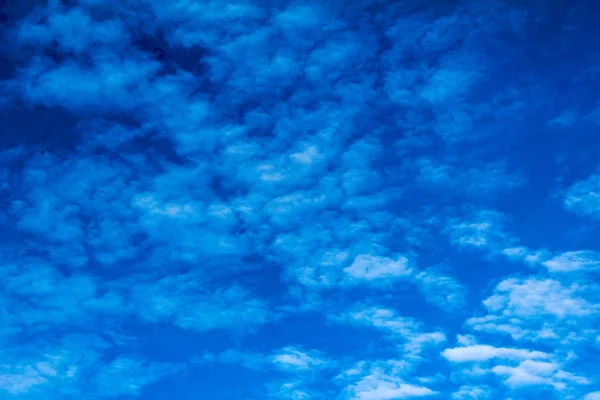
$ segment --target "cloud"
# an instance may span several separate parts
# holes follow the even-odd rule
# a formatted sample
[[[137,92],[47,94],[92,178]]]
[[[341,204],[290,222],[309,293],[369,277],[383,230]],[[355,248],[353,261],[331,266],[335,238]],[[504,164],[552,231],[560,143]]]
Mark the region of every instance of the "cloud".
[[[477,362],[486,361],[492,359],[510,359],[514,360],[531,359],[545,359],[550,358],[549,354],[537,351],[531,351],[523,349],[496,347],[486,345],[474,345],[466,347],[461,347],[445,349],[442,354],[445,358],[452,362]]]
[[[377,369],[373,369],[368,374],[352,385],[347,388],[352,399],[361,400],[387,400],[407,398],[415,398],[435,395],[436,392],[428,388],[405,383],[402,379],[385,374],[382,370]]]
[[[548,259],[550,252],[546,249],[533,249],[521,244],[521,240],[515,235],[508,231],[507,226],[511,222],[505,214],[493,210],[477,209],[466,212],[467,216],[453,218],[448,221],[445,231],[448,235],[451,243],[460,249],[478,250],[486,254],[486,258],[491,259],[503,258],[515,262],[523,262],[531,266],[535,266]]]
[[[365,308],[352,313],[350,313],[340,319],[340,320],[345,321],[356,322],[360,324],[372,325],[373,327],[381,329],[388,332],[407,336],[419,324],[413,319],[396,316],[396,314],[393,310],[382,308]]]
[[[287,400],[287,399],[294,400],[306,400],[314,398],[304,387],[303,383],[298,381],[286,381],[284,382],[277,382],[270,385],[269,396],[276,399]]]
[[[353,278],[367,280],[367,281],[379,279],[405,277],[413,273],[408,265],[409,261],[406,257],[399,257],[395,260],[390,258],[367,255],[358,255],[350,266],[344,269],[345,272]]]
[[[286,371],[294,371],[317,370],[331,366],[331,361],[325,359],[317,352],[313,351],[308,353],[293,347],[286,347],[277,352],[272,358],[272,362],[278,367]]]
[[[0,33],[7,38],[0,52],[0,117],[7,129],[0,157],[0,229],[5,233],[0,251],[0,293],[4,360],[0,368],[0,387],[17,396],[48,398],[142,396],[149,385],[161,389],[162,378],[183,371],[178,388],[192,396],[209,394],[218,380],[201,379],[207,391],[193,394],[199,373],[187,363],[222,363],[221,368],[247,367],[232,397],[387,399],[432,396],[480,396],[470,381],[455,391],[453,378],[464,379],[436,361],[447,334],[463,324],[464,311],[478,307],[489,283],[501,282],[464,327],[471,335],[443,354],[466,354],[478,348],[481,359],[468,362],[485,371],[474,384],[495,390],[500,378],[508,391],[535,381],[559,389],[583,384],[585,346],[598,344],[596,284],[583,272],[596,270],[594,241],[582,239],[581,250],[559,254],[554,248],[572,228],[545,199],[559,190],[566,209],[583,217],[597,217],[597,174],[572,182],[597,168],[596,148],[587,130],[596,101],[585,94],[595,81],[594,39],[594,26],[580,4],[562,8],[485,1],[471,4],[402,4],[395,2],[280,2],[269,8],[259,2],[122,0],[83,0],[79,2],[10,2],[0,11]],[[468,248],[487,255],[477,262],[525,261],[531,269],[520,269],[521,278],[506,278],[519,264],[474,273]],[[369,339],[381,334],[389,361]],[[552,76],[544,73],[547,63],[557,66]],[[528,151],[531,142],[541,145],[539,152]],[[568,361],[578,375],[563,371]]]
[[[315,350],[306,350],[300,347],[286,346],[286,347],[275,349],[268,354],[263,353],[231,348],[217,354],[205,353],[202,358],[195,357],[194,362],[198,364],[213,363],[238,364],[246,368],[253,370],[267,371],[274,369],[294,375],[308,377],[312,374],[326,369],[330,369],[336,367],[336,362],[326,356],[322,352]]]
[[[517,367],[501,366],[496,366],[492,368],[492,372],[498,375],[506,377],[504,383],[511,387],[517,387],[535,385],[550,385],[558,390],[562,390],[566,388],[566,382],[574,382],[580,384],[585,384],[589,383],[585,378],[576,376],[565,372],[559,369],[559,365],[555,363],[529,360],[524,360]]]
[[[597,305],[587,301],[581,296],[586,292],[586,288],[575,285],[570,286],[564,286],[558,281],[550,279],[508,279],[503,281],[496,287],[495,294],[484,301],[484,305],[488,311],[488,315],[469,319],[467,323],[477,331],[507,334],[516,339],[545,340],[573,340],[580,335],[587,336],[591,333],[581,329],[582,324],[587,323],[597,312]]]
[[[523,339],[547,341],[574,339],[581,334],[583,338],[591,333],[580,329],[582,324],[586,323],[598,312],[596,304],[588,302],[585,298],[588,288],[576,285],[566,286],[559,281],[550,279],[538,279],[534,278],[522,279],[511,278],[503,281],[498,284],[492,296],[486,299],[483,303],[488,312],[487,316],[471,318],[467,322],[475,331],[507,334],[516,339]]]
[[[48,377],[56,376],[57,373],[53,367],[46,362],[42,361],[33,366],[28,366],[18,365],[10,369],[6,365],[0,380],[0,388],[14,395],[26,393],[38,385],[42,385],[48,382]]]
[[[458,400],[465,400],[469,399],[473,400],[480,399],[486,399],[490,398],[493,394],[493,392],[490,387],[485,386],[481,386],[463,385],[457,391],[452,394],[452,398]]]
[[[46,17],[44,23],[35,23],[33,18],[20,25],[18,31],[18,38],[21,43],[32,46],[50,46],[53,41],[59,45],[61,51],[81,54],[89,51],[90,46],[97,46],[108,47],[117,51],[125,49],[130,43],[130,35],[123,23],[116,20],[99,21],[93,19],[89,12],[81,8],[73,8],[66,10],[51,10],[55,12],[44,12]]]
[[[157,74],[160,68],[160,64],[140,53],[138,58],[133,57],[123,60],[110,53],[102,57],[91,67],[85,67],[72,61],[56,66],[49,59],[37,58],[27,69],[22,71],[20,79],[23,83],[22,88],[28,101],[34,104],[39,103],[49,106],[62,106],[78,112],[87,112],[91,110],[123,112],[130,111],[147,104],[145,96],[150,94],[142,90],[149,80]],[[129,95],[131,90],[138,91],[133,96]],[[130,89],[139,85],[142,89]]]
[[[236,286],[220,289],[211,293],[201,285],[201,281],[195,276],[182,275],[164,278],[156,282],[144,283],[137,283],[131,294],[131,300],[135,313],[143,320],[153,323],[169,321],[181,328],[199,332],[217,329],[230,329],[237,330],[252,329],[269,321],[274,315],[263,300],[254,298],[244,289]]]
[[[468,319],[467,326],[481,336],[459,336],[461,346],[444,350],[441,355],[459,367],[458,377],[462,380],[482,379],[490,374],[497,375],[510,390],[535,386],[547,386],[559,391],[579,391],[580,387],[590,383],[585,372],[576,360],[580,352],[594,340],[597,334],[592,322],[597,311],[597,305],[587,300],[593,300],[591,288],[575,284],[567,285],[558,280],[534,278],[521,279],[512,278],[504,280],[497,285],[492,296],[483,301],[489,315]],[[486,340],[496,340],[495,335],[507,335],[518,344],[513,347],[497,347],[485,344],[478,344],[479,338]],[[532,349],[525,348],[534,342],[536,347]],[[570,367],[576,371],[570,373],[565,369]]]
[[[181,367],[176,365],[162,365],[158,363],[144,361],[126,358],[118,358],[104,366],[94,374],[92,379],[97,392],[103,396],[139,395],[142,388],[147,385],[155,382],[166,375],[173,374],[180,371]]]
[[[502,214],[494,211],[486,210],[481,210],[476,212],[472,219],[456,219],[452,221],[447,229],[451,242],[459,247],[470,248],[476,248],[493,251],[507,246],[512,240],[504,231],[503,227],[505,218]]]
[[[492,195],[505,194],[511,190],[524,184],[524,179],[521,174],[517,172],[507,171],[507,167],[502,162],[489,162],[471,165],[463,160],[436,160],[432,158],[423,157],[415,161],[414,167],[418,173],[418,178],[422,186],[429,189],[436,189],[458,197],[468,197],[480,199],[488,197]]]
[[[434,268],[428,268],[418,273],[415,278],[418,289],[425,296],[425,300],[447,310],[458,311],[465,304],[465,295],[466,289],[463,284],[450,275],[445,274],[441,271]]]
[[[363,308],[338,317],[333,317],[333,320],[344,323],[349,323],[354,325],[370,327],[379,330],[388,335],[391,340],[397,341],[401,342],[405,356],[418,359],[422,353],[430,347],[438,346],[446,340],[445,334],[441,332],[423,332],[423,324],[412,318],[399,316],[391,309],[371,307],[373,308]]]
[[[101,283],[92,275],[84,273],[75,273],[67,276],[48,264],[40,264],[38,260],[24,257],[20,262],[20,268],[17,264],[7,263],[2,271],[3,284],[2,297],[4,305],[4,321],[3,336],[11,337],[25,332],[42,334],[51,330],[56,325],[76,327],[83,327],[99,318],[106,318],[107,326],[111,320],[110,316],[115,309],[122,310],[123,298],[117,293],[104,293]],[[26,298],[31,301],[22,303],[21,298]]]
[[[491,373],[504,378],[503,383],[511,388],[540,385],[548,385],[557,390],[563,390],[567,388],[567,384],[584,385],[590,383],[586,378],[564,371],[561,364],[557,360],[556,354],[552,354],[539,351],[514,348],[497,347],[476,344],[468,346],[446,349],[441,354],[451,362],[460,365],[464,363],[474,363],[473,367],[461,370],[461,378],[471,378],[475,376],[484,376]],[[457,392],[455,398],[486,398],[491,395],[489,391],[467,389],[463,393]]]
[[[497,285],[494,295],[484,301],[484,305],[491,311],[498,311],[506,309],[514,315],[525,316],[544,314],[554,315],[558,317],[586,315],[593,312],[593,308],[582,299],[575,296],[579,289],[577,286],[565,287],[558,281],[549,279],[517,279],[513,278],[504,280]]]
[[[575,183],[568,189],[565,195],[564,205],[568,210],[581,215],[596,218],[600,216],[600,175],[592,175],[584,180]]]
[[[58,397],[79,396],[91,395],[96,397],[134,395],[139,394],[144,386],[158,381],[164,377],[181,371],[186,367],[182,364],[157,362],[134,356],[125,356],[109,357],[108,353],[115,350],[114,345],[94,335],[70,335],[57,342],[49,340],[30,340],[27,344],[19,346],[20,357],[6,353],[6,364],[0,366],[0,388],[12,395],[39,396],[49,392]],[[35,350],[43,352],[35,355]]]
[[[551,272],[559,272],[557,273],[565,272],[593,270],[600,268],[600,253],[592,251],[580,250],[582,251],[576,251],[566,252],[552,258],[541,263]]]

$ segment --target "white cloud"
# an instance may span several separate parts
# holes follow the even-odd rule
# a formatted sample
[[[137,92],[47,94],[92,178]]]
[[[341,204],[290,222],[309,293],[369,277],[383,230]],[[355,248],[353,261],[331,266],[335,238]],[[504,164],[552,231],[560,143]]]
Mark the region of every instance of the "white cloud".
[[[133,286],[131,296],[131,310],[144,320],[148,322],[164,322],[169,321],[180,328],[195,331],[209,331],[215,329],[227,329],[240,330],[251,329],[268,321],[273,315],[263,301],[253,297],[244,289],[238,286],[220,289],[208,294],[202,288],[205,283],[200,276],[183,274],[171,276],[151,282],[139,282]],[[128,281],[123,281],[121,285],[127,285]]]
[[[299,163],[306,164],[310,164],[314,162],[320,155],[319,151],[317,147],[313,145],[306,145],[303,150],[292,154],[290,156],[293,160]]]
[[[415,277],[416,284],[419,290],[425,297],[426,301],[436,305],[445,310],[454,310],[458,309],[464,304],[466,291],[464,287],[461,283],[451,276],[443,273],[432,268],[430,268],[418,273]]]
[[[513,360],[536,359],[546,359],[551,358],[550,354],[537,351],[533,351],[522,349],[513,348],[495,347],[487,345],[474,345],[470,346],[445,349],[442,353],[443,356],[450,361],[459,363],[466,362],[479,362],[494,359],[509,359]]]
[[[389,400],[420,397],[435,395],[437,393],[428,388],[405,383],[402,379],[385,374],[382,370],[375,368],[368,375],[364,376],[356,383],[347,388],[352,395],[351,399],[358,400]]]
[[[93,377],[93,381],[103,395],[110,396],[137,395],[143,387],[156,381],[166,375],[173,374],[182,368],[176,365],[163,364],[130,358],[120,357],[104,365],[96,371]]]
[[[518,316],[527,316],[543,314],[555,316],[561,318],[568,316],[578,316],[590,314],[594,311],[590,304],[581,298],[577,297],[578,286],[565,287],[557,280],[528,278],[529,279],[508,279],[503,281],[496,287],[494,295],[484,301],[486,308],[493,312],[502,310]]]
[[[578,251],[572,251],[563,253],[541,263],[547,267],[550,272],[568,272],[584,270],[594,270],[600,268],[600,253],[588,250],[582,250]]]
[[[512,348],[494,347],[486,345],[473,345],[457,348],[447,349],[441,354],[450,361],[459,364],[469,362],[468,368],[463,368],[458,376],[462,378],[479,378],[491,373],[503,378],[503,383],[510,388],[537,385],[548,385],[557,390],[562,390],[566,388],[567,384],[576,385],[588,384],[589,382],[586,378],[564,371],[557,355],[538,351]],[[467,385],[462,391],[456,392],[454,398],[461,399],[468,399],[487,398],[492,395],[489,390],[476,390]]]
[[[499,365],[492,368],[491,371],[495,374],[506,377],[505,384],[511,387],[517,387],[535,385],[549,385],[558,390],[562,390],[566,388],[566,382],[572,382],[578,384],[585,384],[589,383],[585,378],[574,375],[561,370],[559,364],[552,362],[546,362],[530,360],[525,360],[515,367],[511,366]]]
[[[510,247],[513,241],[504,231],[504,224],[505,216],[495,211],[487,210],[478,210],[471,218],[452,219],[446,230],[450,237],[451,242],[459,247],[468,248],[477,248],[493,252],[499,252],[506,247]]]
[[[0,388],[14,395],[26,393],[36,386],[41,385],[48,382],[49,380],[46,373],[35,366],[23,366],[17,365],[11,372],[7,371],[8,366],[1,366],[2,373],[0,375]],[[56,375],[51,373],[51,376]]]
[[[321,355],[314,351],[308,353],[302,350],[292,347],[286,347],[277,352],[272,358],[272,362],[278,367],[284,370],[291,371],[305,371],[325,368],[331,365],[331,361],[324,358]]]
[[[457,400],[480,400],[492,398],[491,397],[493,393],[491,388],[486,386],[462,385],[457,392],[452,393],[452,399]]]
[[[410,335],[417,328],[417,324],[413,319],[397,316],[393,310],[382,308],[366,308],[359,311],[351,313],[346,316],[346,319],[352,322],[366,325],[370,325],[381,330],[391,333],[406,336]]]
[[[523,261],[531,265],[537,265],[543,260],[548,259],[548,251],[544,249],[533,250],[525,246],[517,246],[515,247],[509,247],[502,249],[501,254],[507,258],[512,261]]]
[[[375,308],[365,308],[333,319],[341,322],[345,322],[357,325],[369,326],[388,334],[390,339],[398,341],[402,343],[402,347],[407,357],[418,357],[428,347],[438,345],[446,341],[446,336],[441,332],[423,332],[423,325],[414,319],[396,315],[392,309]]]
[[[303,382],[299,381],[285,381],[283,382],[277,382],[273,384],[269,385],[270,387],[269,393],[272,398],[284,400],[308,400],[314,397],[302,386],[304,386]]]
[[[33,339],[18,348],[18,356],[5,351],[4,364],[0,365],[0,389],[12,394],[46,398],[85,397],[81,383],[84,379],[86,383],[85,388],[86,393],[92,392],[110,396],[135,395],[145,386],[166,376],[182,370],[183,365],[174,363],[164,363],[124,356],[111,359],[107,352],[116,351],[109,343],[94,335],[70,335],[58,341],[40,341]],[[109,332],[105,332],[107,338],[113,335]],[[38,354],[42,355],[32,357],[27,355]]]
[[[345,268],[344,271],[353,278],[370,281],[380,279],[406,277],[412,274],[412,270],[409,266],[409,260],[405,257],[401,256],[394,259],[387,257],[376,256],[365,254],[357,256],[349,267]]]
[[[600,391],[595,391],[597,392],[592,392],[587,394],[584,398],[584,400],[600,400]]]
[[[591,176],[585,180],[575,183],[567,192],[565,198],[565,207],[569,210],[575,213],[596,218],[600,217],[600,174],[596,174]]]
[[[520,239],[508,232],[505,226],[507,218],[504,214],[491,210],[479,210],[469,218],[455,218],[451,220],[445,231],[449,236],[451,242],[456,246],[460,248],[470,249],[478,249],[485,252],[489,256],[494,257],[501,256],[511,261],[523,261],[530,265],[534,265],[546,259],[548,255],[548,251],[544,249],[532,249],[526,246],[520,245]]]
[[[559,281],[551,279],[528,278],[524,279],[510,278],[499,283],[495,289],[493,295],[486,299],[483,303],[487,311],[487,316],[470,318],[467,322],[475,331],[508,334],[517,339],[542,340],[578,340],[592,334],[582,327],[588,327],[592,320],[599,310],[599,306],[586,300],[592,289],[574,284],[566,286]]]

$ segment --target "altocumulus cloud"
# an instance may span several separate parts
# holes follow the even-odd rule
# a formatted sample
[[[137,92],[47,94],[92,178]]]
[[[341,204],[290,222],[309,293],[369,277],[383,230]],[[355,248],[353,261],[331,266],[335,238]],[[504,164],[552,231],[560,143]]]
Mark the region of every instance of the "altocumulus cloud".
[[[600,349],[598,273],[600,269],[599,103],[597,97],[600,35],[595,2],[497,1],[256,1],[54,0],[46,2],[7,1],[0,11],[0,147],[0,346],[0,398],[17,399],[292,399],[387,400],[409,398],[498,399],[521,398],[598,399]]]

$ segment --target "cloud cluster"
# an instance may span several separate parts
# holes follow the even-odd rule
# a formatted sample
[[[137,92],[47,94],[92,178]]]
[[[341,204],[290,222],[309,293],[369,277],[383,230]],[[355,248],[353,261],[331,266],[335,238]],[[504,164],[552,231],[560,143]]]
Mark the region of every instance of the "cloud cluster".
[[[161,390],[181,390],[180,397],[371,400],[430,397],[507,398],[542,386],[561,398],[595,398],[592,353],[599,348],[597,283],[599,194],[596,141],[590,139],[597,128],[597,100],[592,93],[597,81],[597,29],[587,5],[481,1],[433,2],[332,1],[310,2],[86,0],[79,1],[9,2],[0,12],[0,93],[0,232],[1,398],[151,398]],[[447,339],[465,332],[470,337],[452,348]]]

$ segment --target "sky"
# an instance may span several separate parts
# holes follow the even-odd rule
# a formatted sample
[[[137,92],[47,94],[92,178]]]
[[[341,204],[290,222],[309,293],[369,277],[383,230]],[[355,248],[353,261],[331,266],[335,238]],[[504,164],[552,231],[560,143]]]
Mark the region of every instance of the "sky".
[[[6,0],[0,9],[0,400],[60,399],[297,400],[497,399],[600,400],[600,49],[599,2],[592,0],[323,0],[319,1],[125,0]]]

